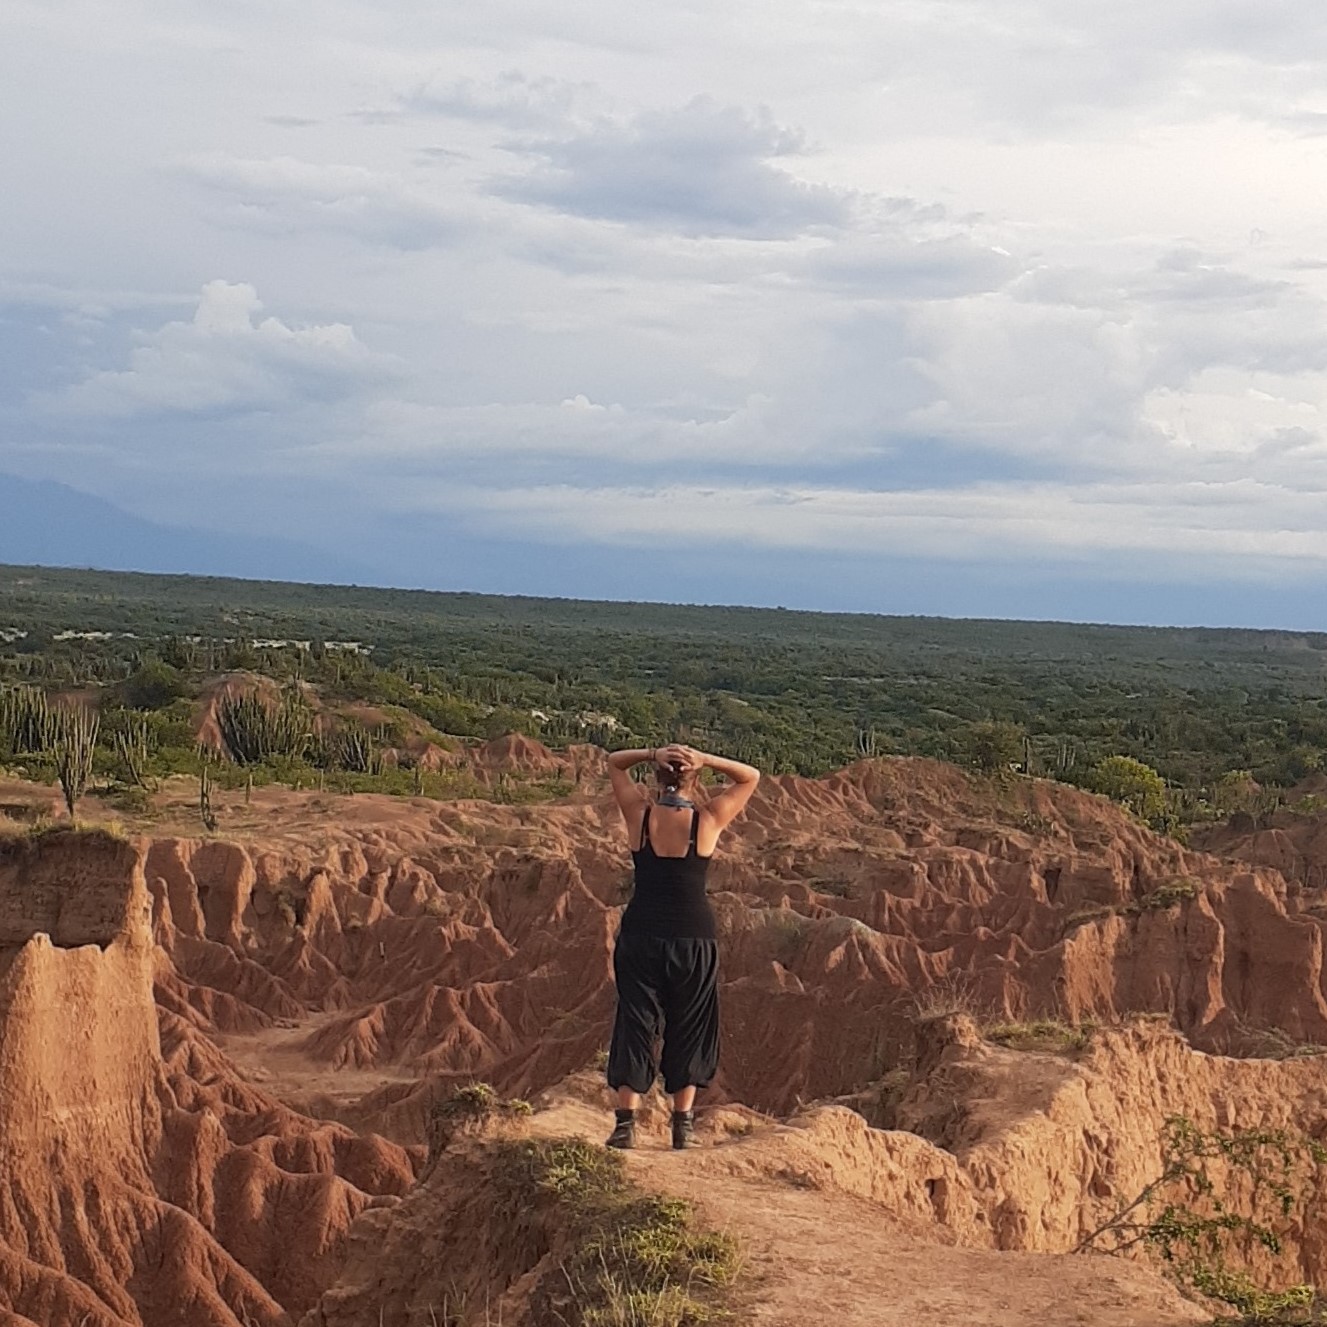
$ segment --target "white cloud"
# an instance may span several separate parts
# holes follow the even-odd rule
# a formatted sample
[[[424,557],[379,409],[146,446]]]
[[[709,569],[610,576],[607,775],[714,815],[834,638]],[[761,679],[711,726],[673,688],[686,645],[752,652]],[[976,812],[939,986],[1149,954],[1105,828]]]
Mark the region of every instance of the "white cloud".
[[[763,548],[970,562],[1012,561],[1090,563],[1109,557],[1119,571],[1153,569],[1161,558],[1204,580],[1261,579],[1269,575],[1320,576],[1327,568],[1327,511],[1319,496],[1249,480],[1221,484],[1131,485],[990,484],[955,490],[873,491],[827,488],[711,485],[652,488],[582,488],[563,485],[501,489],[474,489],[416,495],[414,502],[450,511],[474,527],[488,518],[512,533],[558,541],[648,547],[663,539]]]
[[[308,230],[342,231],[370,243],[383,243],[406,249],[418,249],[454,240],[466,221],[444,196],[404,177],[358,165],[322,164],[292,158],[242,159],[215,153],[183,160],[179,169],[224,199],[222,217],[233,224],[289,235]]]
[[[595,88],[585,84],[573,84],[551,76],[532,77],[517,69],[507,69],[490,78],[482,79],[467,76],[456,79],[440,79],[435,75],[399,97],[391,114],[432,116],[493,123],[515,129],[546,128],[553,124],[566,124],[580,103],[596,100]]]
[[[77,448],[102,457],[87,484],[112,486],[153,447],[176,456],[181,489],[200,473],[202,447],[179,451],[179,415],[196,438],[240,416],[248,465],[295,471],[316,451],[324,483],[390,514],[403,490],[463,494],[474,530],[628,539],[613,522],[679,519],[755,550],[777,545],[982,560],[997,546],[1011,557],[1108,566],[1127,556],[1158,568],[1275,555],[1286,568],[1317,564],[1327,402],[1327,269],[1320,263],[1327,13],[1303,0],[1275,0],[1256,11],[1241,0],[909,0],[882,6],[686,0],[645,13],[591,0],[496,0],[480,7],[346,0],[261,7],[56,6],[17,0],[0,12],[0,69],[12,118],[0,154],[10,205],[0,212],[0,415],[29,458],[46,445],[52,478]],[[653,493],[663,474],[680,484],[672,499]]]
[[[754,115],[700,96],[675,110],[641,112],[625,122],[605,120],[575,134],[528,143],[525,149],[543,163],[538,169],[500,179],[494,187],[505,196],[597,219],[654,226],[696,235],[743,235],[767,238],[792,236],[818,227],[843,225],[849,218],[849,198],[840,190],[803,181],[771,162],[800,153],[805,148],[799,135],[775,123],[766,110]]]
[[[148,335],[131,353],[128,368],[93,373],[46,404],[60,413],[107,418],[164,412],[194,413],[273,410],[312,398],[336,397],[388,371],[387,364],[358,341],[350,324],[340,323],[294,327],[275,317],[258,317],[262,304],[253,285],[214,280],[203,286],[192,320],[170,322]]]

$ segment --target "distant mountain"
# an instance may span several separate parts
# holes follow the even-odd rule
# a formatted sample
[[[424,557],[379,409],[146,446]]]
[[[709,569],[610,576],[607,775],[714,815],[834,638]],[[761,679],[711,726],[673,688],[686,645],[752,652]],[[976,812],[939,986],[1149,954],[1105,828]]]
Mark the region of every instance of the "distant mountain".
[[[250,538],[154,523],[132,515],[109,502],[53,481],[34,481],[0,473],[0,563],[92,568],[167,573],[188,573],[286,581],[374,584],[381,581],[384,574],[308,545],[279,538]]]

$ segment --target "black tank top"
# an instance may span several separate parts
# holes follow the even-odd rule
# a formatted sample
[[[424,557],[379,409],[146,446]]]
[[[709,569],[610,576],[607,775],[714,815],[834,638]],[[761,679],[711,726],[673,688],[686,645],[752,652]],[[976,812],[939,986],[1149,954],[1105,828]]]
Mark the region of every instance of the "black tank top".
[[[622,917],[621,933],[673,939],[691,938],[716,939],[715,919],[706,896],[706,878],[711,858],[700,856],[697,851],[698,814],[693,808],[687,854],[681,858],[656,855],[649,837],[650,809],[647,805],[642,828],[642,847],[632,852],[635,869],[634,893]]]

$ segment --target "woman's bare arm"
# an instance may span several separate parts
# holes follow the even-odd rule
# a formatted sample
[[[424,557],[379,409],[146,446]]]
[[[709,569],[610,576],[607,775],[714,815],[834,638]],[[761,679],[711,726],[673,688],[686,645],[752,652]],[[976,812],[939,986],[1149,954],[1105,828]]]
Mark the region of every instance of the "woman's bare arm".
[[[657,763],[658,749],[633,749],[613,752],[608,755],[609,774],[614,794],[620,808],[625,816],[642,802],[643,796],[641,789],[632,779],[629,772],[633,766],[643,763]]]
[[[717,831],[723,829],[745,808],[761,778],[760,770],[748,764],[688,747],[666,748],[662,754],[667,758],[673,758],[668,754],[676,749],[685,753],[685,763],[690,768],[709,768],[729,779],[729,784],[706,801],[705,810],[714,823]]]

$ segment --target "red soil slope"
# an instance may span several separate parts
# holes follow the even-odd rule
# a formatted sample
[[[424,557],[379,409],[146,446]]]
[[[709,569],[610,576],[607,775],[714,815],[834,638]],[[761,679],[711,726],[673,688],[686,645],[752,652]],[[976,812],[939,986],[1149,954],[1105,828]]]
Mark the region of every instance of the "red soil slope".
[[[485,1078],[506,1092],[539,1092],[590,1066],[605,1043],[613,999],[609,954],[629,867],[618,814],[601,779],[602,754],[585,750],[556,759],[576,791],[559,804],[530,807],[261,790],[217,798],[230,840],[54,834],[0,846],[0,1305],[1,1324],[283,1325],[330,1301],[356,1217],[408,1189],[419,1154],[345,1126],[372,1127],[406,1145],[422,1141],[429,1104],[458,1080]],[[1152,1166],[1168,1102],[1214,1124],[1298,1121],[1327,1133],[1316,1062],[1228,1069],[1173,1039],[1153,1046],[1138,1033],[1112,1033],[1081,1066],[990,1050],[959,1031],[936,1047],[915,1044],[917,1004],[958,1005],[990,1017],[1048,1014],[1113,1022],[1132,1012],[1163,1013],[1205,1051],[1244,1048],[1260,1029],[1297,1042],[1327,1044],[1319,898],[1308,877],[1206,855],[1153,835],[1104,800],[1044,781],[986,782],[930,761],[868,761],[823,780],[768,778],[713,867],[723,935],[724,1076],[707,1097],[784,1115],[810,1100],[851,1096],[879,1123],[907,1123],[920,1137],[868,1129],[859,1116],[831,1107],[799,1161],[797,1132],[781,1134],[771,1175],[781,1167],[978,1248],[1065,1250],[1088,1220]],[[869,1105],[882,1074],[899,1064],[916,1070],[892,1117]],[[494,778],[513,766],[549,774],[541,752],[511,745],[490,752]],[[1324,1253],[1315,1233],[1289,1240],[1287,1259],[1317,1275]],[[258,1089],[263,1078],[322,1123]],[[377,1213],[354,1229],[391,1227]]]
[[[54,1327],[122,1327],[126,1324],[277,1327],[317,1297],[338,1268],[347,1227],[378,1193],[402,1193],[414,1179],[411,1158],[397,1146],[304,1118],[240,1083],[221,1055],[170,1014],[158,1021],[151,997],[155,955],[140,850],[108,836],[58,834],[0,845],[0,1079],[5,1093],[0,1119],[0,1310],[6,1323]]]
[[[1291,890],[1277,870],[1236,866],[1153,835],[1106,801],[1051,782],[986,783],[930,761],[878,761],[820,780],[767,778],[712,873],[723,930],[725,1055],[717,1096],[779,1113],[804,1100],[845,1094],[877,1077],[909,1048],[914,1002],[957,981],[968,1004],[994,1017],[1046,1013],[1110,1021],[1130,1012],[1166,1012],[1204,1050],[1241,1046],[1250,1029],[1276,1026],[1298,1042],[1327,1042],[1320,922],[1303,890]],[[533,1091],[588,1063],[603,1045],[613,1003],[609,954],[628,869],[617,812],[599,785],[560,804],[536,808],[359,797],[337,803],[335,819],[317,813],[318,798],[286,796],[279,827],[258,846],[187,840],[154,841],[145,865],[164,954],[157,998],[206,1034],[251,1033],[286,1020],[309,1024],[303,1054],[326,1067],[382,1070],[386,1077],[488,1078],[505,1091]],[[403,1102],[414,1089],[396,1081],[355,1115],[417,1140],[418,1113]]]

